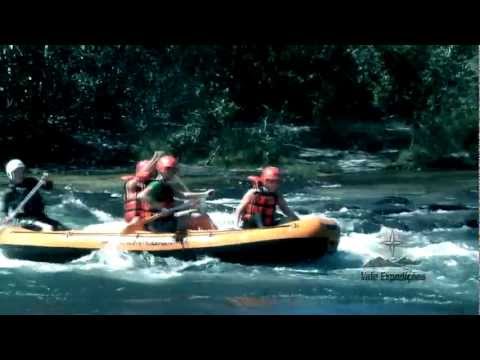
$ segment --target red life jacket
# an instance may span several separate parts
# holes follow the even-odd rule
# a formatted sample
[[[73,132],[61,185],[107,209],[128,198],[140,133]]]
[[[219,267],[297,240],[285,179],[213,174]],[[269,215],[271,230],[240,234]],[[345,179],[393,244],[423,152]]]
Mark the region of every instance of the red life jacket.
[[[136,178],[137,182],[135,190],[133,191],[127,189],[127,181],[125,182],[124,187],[124,218],[126,222],[130,221],[135,217],[146,218],[153,215],[153,210],[147,202],[138,199],[138,194],[147,187],[151,180],[141,181],[133,175],[130,179]],[[125,181],[128,177],[124,177]]]
[[[254,193],[251,201],[247,205],[244,213],[241,220],[246,221],[251,220],[254,214],[259,214],[261,217],[263,225],[270,226],[274,225],[274,216],[277,204],[278,204],[278,198],[276,193],[266,191],[263,187],[258,187]]]

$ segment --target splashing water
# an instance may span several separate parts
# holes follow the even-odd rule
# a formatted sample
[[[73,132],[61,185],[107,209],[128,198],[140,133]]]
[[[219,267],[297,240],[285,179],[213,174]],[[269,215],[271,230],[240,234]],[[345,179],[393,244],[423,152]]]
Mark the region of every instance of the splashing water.
[[[316,185],[297,183],[295,188],[285,189],[286,199],[292,209],[304,208],[301,218],[320,217],[336,219],[341,226],[342,234],[337,252],[313,262],[284,266],[248,266],[227,263],[208,257],[187,261],[170,258],[157,258],[148,253],[135,254],[118,251],[114,243],[67,264],[52,264],[9,259],[0,251],[0,313],[148,313],[184,314],[188,313],[211,314],[275,314],[391,313],[458,314],[478,312],[478,231],[464,225],[458,226],[446,220],[466,213],[451,211],[428,212],[421,201],[442,202],[446,196],[458,202],[459,195],[442,192],[425,195],[421,186],[433,187],[432,181],[418,181],[393,195],[407,197],[413,204],[412,211],[389,214],[384,216],[370,215],[374,203],[383,196],[391,196],[390,187],[378,180],[376,192],[364,192],[362,187],[356,189],[352,182],[362,180],[362,175],[332,179],[328,181],[318,180]],[[121,207],[121,198],[115,193],[85,192],[84,196],[70,191],[53,198],[59,200],[46,207],[49,215],[74,228],[84,228],[90,231],[116,231],[124,225],[123,219],[110,211],[106,199]],[[225,189],[225,196],[205,202],[209,215],[220,229],[234,228],[234,209],[239,203],[241,194],[232,194]],[[426,280],[410,281],[364,281],[361,275],[366,272],[411,273],[424,275]],[[403,244],[395,250],[394,259],[384,241],[393,228]],[[379,222],[379,229],[364,234],[356,228],[363,221]],[[407,224],[418,220],[425,222],[408,230],[396,226],[394,221]],[[460,191],[449,179],[448,189]],[[364,267],[381,258],[377,267]],[[350,165],[361,166],[360,162],[353,161]]]

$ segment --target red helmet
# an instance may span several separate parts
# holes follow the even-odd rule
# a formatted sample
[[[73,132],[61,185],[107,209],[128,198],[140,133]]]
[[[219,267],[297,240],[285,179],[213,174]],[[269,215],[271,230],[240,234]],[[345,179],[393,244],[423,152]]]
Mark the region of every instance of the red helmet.
[[[146,167],[149,163],[151,161],[147,160],[143,160],[136,163],[135,175],[130,175],[122,176],[121,179],[125,181],[129,181],[133,179],[144,181],[151,179],[154,175],[154,171],[153,171],[149,173],[146,171]]]
[[[138,180],[142,181],[146,181],[151,179],[156,176],[155,174],[156,170],[154,169],[149,170],[151,171],[147,171],[146,167],[150,162],[150,160],[142,160],[137,163],[136,168],[136,172],[135,176]]]
[[[263,181],[268,180],[280,180],[280,169],[276,167],[267,167],[263,169],[261,174],[261,178]]]
[[[138,174],[144,171],[146,167],[150,161],[148,160],[141,160],[143,161],[139,161],[136,165],[136,174]]]
[[[156,167],[159,172],[163,172],[168,168],[176,168],[177,166],[177,159],[174,157],[170,155],[163,155],[158,161]]]

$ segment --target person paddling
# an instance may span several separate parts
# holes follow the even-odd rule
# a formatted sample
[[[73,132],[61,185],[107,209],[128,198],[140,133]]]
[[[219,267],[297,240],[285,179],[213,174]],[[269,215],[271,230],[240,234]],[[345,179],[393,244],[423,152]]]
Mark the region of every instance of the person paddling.
[[[299,220],[298,216],[289,208],[285,200],[279,190],[281,179],[281,173],[279,168],[270,166],[263,169],[260,177],[256,176],[250,176],[249,179],[252,183],[252,187],[243,197],[235,212],[236,226],[244,229],[255,228],[261,228],[267,226],[274,226],[279,224],[275,213],[277,205],[287,217],[287,220]]]
[[[156,151],[150,160],[143,160],[138,162],[136,166],[136,171],[134,175],[130,175],[122,176],[122,180],[124,181],[123,198],[124,202],[124,221],[129,222],[136,217],[143,219],[152,215],[153,213],[148,203],[139,199],[138,194],[148,186],[151,181],[157,176],[156,166],[157,162],[163,154],[164,152]]]
[[[17,159],[13,159],[8,162],[5,167],[9,182],[9,189],[3,195],[1,199],[0,212],[3,217],[8,216],[10,212],[15,210],[35,186],[38,184],[39,180],[30,176],[25,176],[26,165],[21,160]],[[68,230],[70,229],[59,222],[59,221],[52,219],[45,214],[45,206],[41,195],[37,191],[14,217],[19,225],[30,230]],[[53,182],[50,180],[45,180],[44,184],[40,187],[46,190],[53,190]]]
[[[173,232],[189,228],[190,220],[189,216],[177,218],[174,215],[173,207],[177,211],[189,209],[198,207],[201,198],[211,197],[215,190],[211,189],[204,192],[187,192],[181,191],[172,183],[177,179],[178,167],[178,161],[174,156],[168,155],[163,155],[157,162],[156,167],[158,175],[147,187],[138,194],[138,199],[145,202],[152,209],[157,213],[163,213],[163,216],[147,224],[145,229],[154,232]],[[205,226],[211,229],[216,228],[206,214],[194,220],[196,224],[209,224]],[[187,200],[184,204],[175,207],[175,198]]]

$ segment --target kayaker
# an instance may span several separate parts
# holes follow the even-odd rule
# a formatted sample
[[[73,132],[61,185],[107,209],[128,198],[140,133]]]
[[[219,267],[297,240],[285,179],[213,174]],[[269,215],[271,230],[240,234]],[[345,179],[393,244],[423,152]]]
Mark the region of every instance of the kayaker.
[[[14,211],[17,207],[37,184],[39,180],[30,176],[25,176],[26,165],[21,160],[17,159],[12,159],[6,165],[6,171],[9,181],[9,189],[3,195],[1,199],[0,212],[3,217],[8,216],[10,211]],[[45,213],[45,206],[42,197],[39,192],[36,192],[19,213],[16,214],[14,218],[19,225],[30,230],[70,230],[68,228],[56,220],[49,218]],[[53,182],[47,179],[42,187],[45,190],[53,190]]]
[[[198,207],[201,197],[210,197],[214,192],[213,188],[203,192],[188,192],[180,191],[177,186],[173,185],[178,172],[178,162],[176,158],[170,155],[164,155],[158,160],[156,168],[158,173],[157,177],[143,190],[138,194],[138,198],[142,201],[146,202],[156,213],[163,212],[166,216],[158,219],[146,225],[146,230],[154,232],[173,232],[186,229],[189,225],[189,216],[177,218],[171,210],[174,206],[178,210],[195,208]],[[203,219],[196,219],[196,223],[208,223],[212,224],[207,215],[202,215]],[[184,204],[175,206],[175,198],[186,200]]]
[[[148,217],[153,214],[149,204],[138,199],[138,194],[147,187],[150,182],[157,176],[156,166],[157,162],[163,154],[164,152],[156,151],[150,160],[143,160],[137,163],[135,175],[131,175],[123,176],[122,179],[125,182],[123,191],[124,209],[124,218],[126,222],[130,222],[133,218],[137,217],[144,218]]]
[[[285,200],[279,190],[281,179],[281,173],[279,168],[270,166],[264,168],[260,176],[250,176],[249,179],[252,183],[252,187],[243,197],[235,213],[235,217],[237,226],[245,229],[252,228],[261,228],[267,226],[273,226],[278,225],[280,221],[276,219],[276,211],[277,205],[287,217],[286,221],[299,220],[298,216],[289,208]]]

